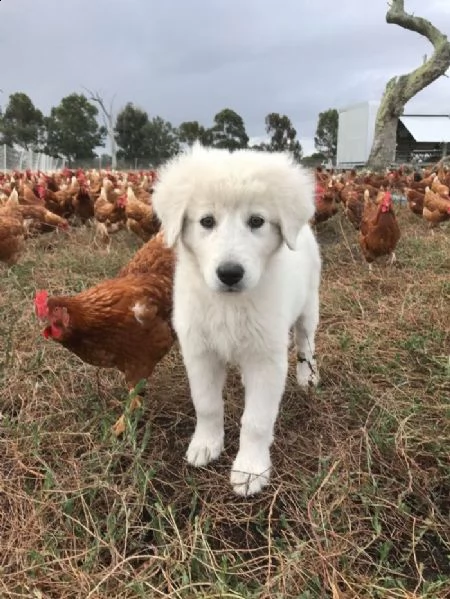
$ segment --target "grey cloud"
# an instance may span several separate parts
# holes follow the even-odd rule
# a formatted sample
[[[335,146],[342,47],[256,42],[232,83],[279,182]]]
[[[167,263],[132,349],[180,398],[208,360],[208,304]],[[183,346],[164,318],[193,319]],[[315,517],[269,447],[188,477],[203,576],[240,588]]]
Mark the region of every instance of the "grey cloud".
[[[130,100],[153,114],[159,114],[177,124],[182,121],[196,119],[208,126],[216,112],[225,107],[232,107],[243,116],[250,136],[264,134],[264,117],[270,110],[289,114],[301,137],[310,138],[314,135],[318,113],[330,107],[342,107],[358,101],[378,98],[390,76],[415,68],[432,48],[426,40],[415,34],[385,23],[385,0],[363,3],[358,0],[282,0],[188,0],[128,0],[3,0],[0,4],[0,47],[4,60],[0,85],[4,92],[1,102],[5,103],[5,94],[24,90],[45,113],[71,91],[82,91],[82,86],[98,89],[109,99],[115,94],[118,108]],[[410,106],[418,111],[449,112],[450,80],[443,78],[417,96]],[[441,0],[430,0],[425,8],[420,0],[405,0],[407,10],[427,17],[445,33],[450,33],[450,8]]]

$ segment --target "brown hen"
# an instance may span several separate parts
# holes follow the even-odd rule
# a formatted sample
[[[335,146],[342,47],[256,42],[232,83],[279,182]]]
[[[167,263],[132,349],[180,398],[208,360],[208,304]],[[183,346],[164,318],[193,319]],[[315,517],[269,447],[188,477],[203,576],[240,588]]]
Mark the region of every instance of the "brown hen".
[[[18,209],[19,203],[17,190],[13,189],[8,199],[4,205],[0,207],[0,261],[5,263],[9,266],[15,265],[24,247],[25,234],[22,215]]]
[[[97,367],[116,368],[123,372],[129,389],[133,389],[141,380],[150,377],[156,365],[171,348],[175,337],[171,324],[172,304],[172,291],[174,268],[174,253],[166,246],[161,232],[144,245],[116,278],[104,281],[74,296],[49,296],[45,290],[36,293],[35,304],[37,316],[47,322],[43,335],[57,342],[86,362]],[[123,414],[112,428],[117,436],[126,428]],[[140,397],[132,399],[130,411],[141,405]]]
[[[390,255],[390,263],[395,262],[395,249],[401,235],[394,211],[391,193],[382,191],[374,203],[366,194],[360,229],[359,240],[360,246],[365,259],[369,265],[369,270],[372,270],[372,262],[378,257],[385,255]]]
[[[425,220],[429,223],[432,233],[434,233],[434,228],[441,224],[440,223],[450,220],[450,198],[446,197],[434,192],[427,186],[425,190],[423,209],[422,215]]]

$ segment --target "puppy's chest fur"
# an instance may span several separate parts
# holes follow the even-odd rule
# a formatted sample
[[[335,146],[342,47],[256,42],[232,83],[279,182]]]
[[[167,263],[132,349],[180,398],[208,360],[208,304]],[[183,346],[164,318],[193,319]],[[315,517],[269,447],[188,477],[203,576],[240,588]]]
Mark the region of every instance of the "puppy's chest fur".
[[[209,293],[197,296],[193,294],[190,302],[183,301],[181,311],[175,310],[174,323],[181,340],[192,346],[197,344],[199,351],[203,348],[217,353],[221,358],[229,363],[240,363],[243,356],[249,356],[261,354],[266,355],[268,350],[280,344],[280,329],[274,328],[274,315],[277,311],[275,306],[268,307],[264,301],[255,302],[250,295],[226,295],[214,294],[215,298],[208,298]]]
[[[255,306],[249,307],[248,303],[240,302],[237,306],[234,301],[225,301],[231,298],[224,298],[221,306],[212,303],[204,316],[208,321],[202,331],[204,339],[208,346],[228,361],[233,362],[239,361],[240,354],[248,355],[249,352],[255,352],[266,351],[268,332],[265,327],[263,314],[260,314]]]

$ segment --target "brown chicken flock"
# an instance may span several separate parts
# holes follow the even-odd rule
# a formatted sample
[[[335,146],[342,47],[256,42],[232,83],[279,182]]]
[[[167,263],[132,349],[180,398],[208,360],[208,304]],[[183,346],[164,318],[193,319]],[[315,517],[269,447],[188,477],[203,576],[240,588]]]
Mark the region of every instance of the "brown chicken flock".
[[[93,170],[87,171],[65,169],[58,173],[48,174],[28,171],[9,174],[0,173],[0,261],[10,266],[17,262],[24,248],[24,241],[31,236],[56,230],[67,232],[77,224],[95,226],[95,243],[109,250],[111,242],[111,235],[124,228],[128,228],[144,241],[148,241],[159,229],[159,224],[152,210],[151,201],[152,184],[156,175],[154,171],[136,173],[99,171]]]
[[[410,171],[403,167],[382,173],[360,172],[353,170],[340,174],[324,171],[320,167],[316,171],[316,212],[312,223],[316,225],[327,220],[337,213],[341,205],[343,213],[359,233],[359,245],[370,270],[373,261],[378,257],[388,255],[391,263],[395,261],[395,249],[401,235],[393,204],[393,196],[404,197],[411,211],[428,222],[432,232],[443,222],[450,220],[450,171],[444,165],[442,161],[433,167],[425,170],[421,173]]]
[[[115,277],[72,296],[52,296],[45,290],[37,291],[34,302],[36,315],[45,325],[43,336],[60,344],[85,362],[98,367],[119,369],[124,375],[128,389],[133,390],[139,382],[150,377],[156,365],[170,350],[176,338],[171,324],[172,306],[172,286],[175,260],[173,251],[165,246],[160,224],[152,209],[151,195],[156,173],[152,171],[138,173],[72,170],[66,169],[58,173],[25,173],[0,174],[0,260],[10,267],[19,260],[26,238],[56,230],[66,235],[74,225],[94,226],[96,243],[110,250],[111,234],[126,228],[141,238],[145,243],[131,260]],[[316,172],[316,212],[312,222],[315,227],[341,211],[358,232],[361,251],[370,268],[379,256],[389,256],[391,262],[395,262],[395,249],[401,235],[393,204],[393,196],[403,196],[414,213],[427,221],[432,229],[450,218],[450,171],[440,163],[418,175],[402,167],[383,174],[349,171],[340,174],[318,168]],[[127,429],[124,414],[111,429],[117,436]],[[141,405],[141,399],[136,393],[131,395],[130,412]]]

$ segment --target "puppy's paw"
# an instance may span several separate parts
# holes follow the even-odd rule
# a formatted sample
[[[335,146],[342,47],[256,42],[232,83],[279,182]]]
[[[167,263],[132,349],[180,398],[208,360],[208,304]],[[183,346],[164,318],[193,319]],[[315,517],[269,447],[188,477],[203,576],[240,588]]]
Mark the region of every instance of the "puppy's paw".
[[[258,459],[248,459],[244,456],[238,454],[233,464],[230,477],[230,481],[236,494],[244,497],[254,495],[260,492],[268,483],[270,479],[271,465],[270,457],[263,458],[261,455]]]
[[[315,359],[307,360],[303,358],[302,360],[297,362],[297,367],[296,371],[297,377],[297,381],[300,387],[306,388],[310,387],[314,387],[318,385],[320,379],[317,364]]]
[[[187,451],[186,456],[188,463],[194,466],[199,467],[207,465],[211,461],[217,459],[220,455],[224,446],[224,441],[223,436],[214,436],[209,437],[202,435],[198,435],[194,434]]]

